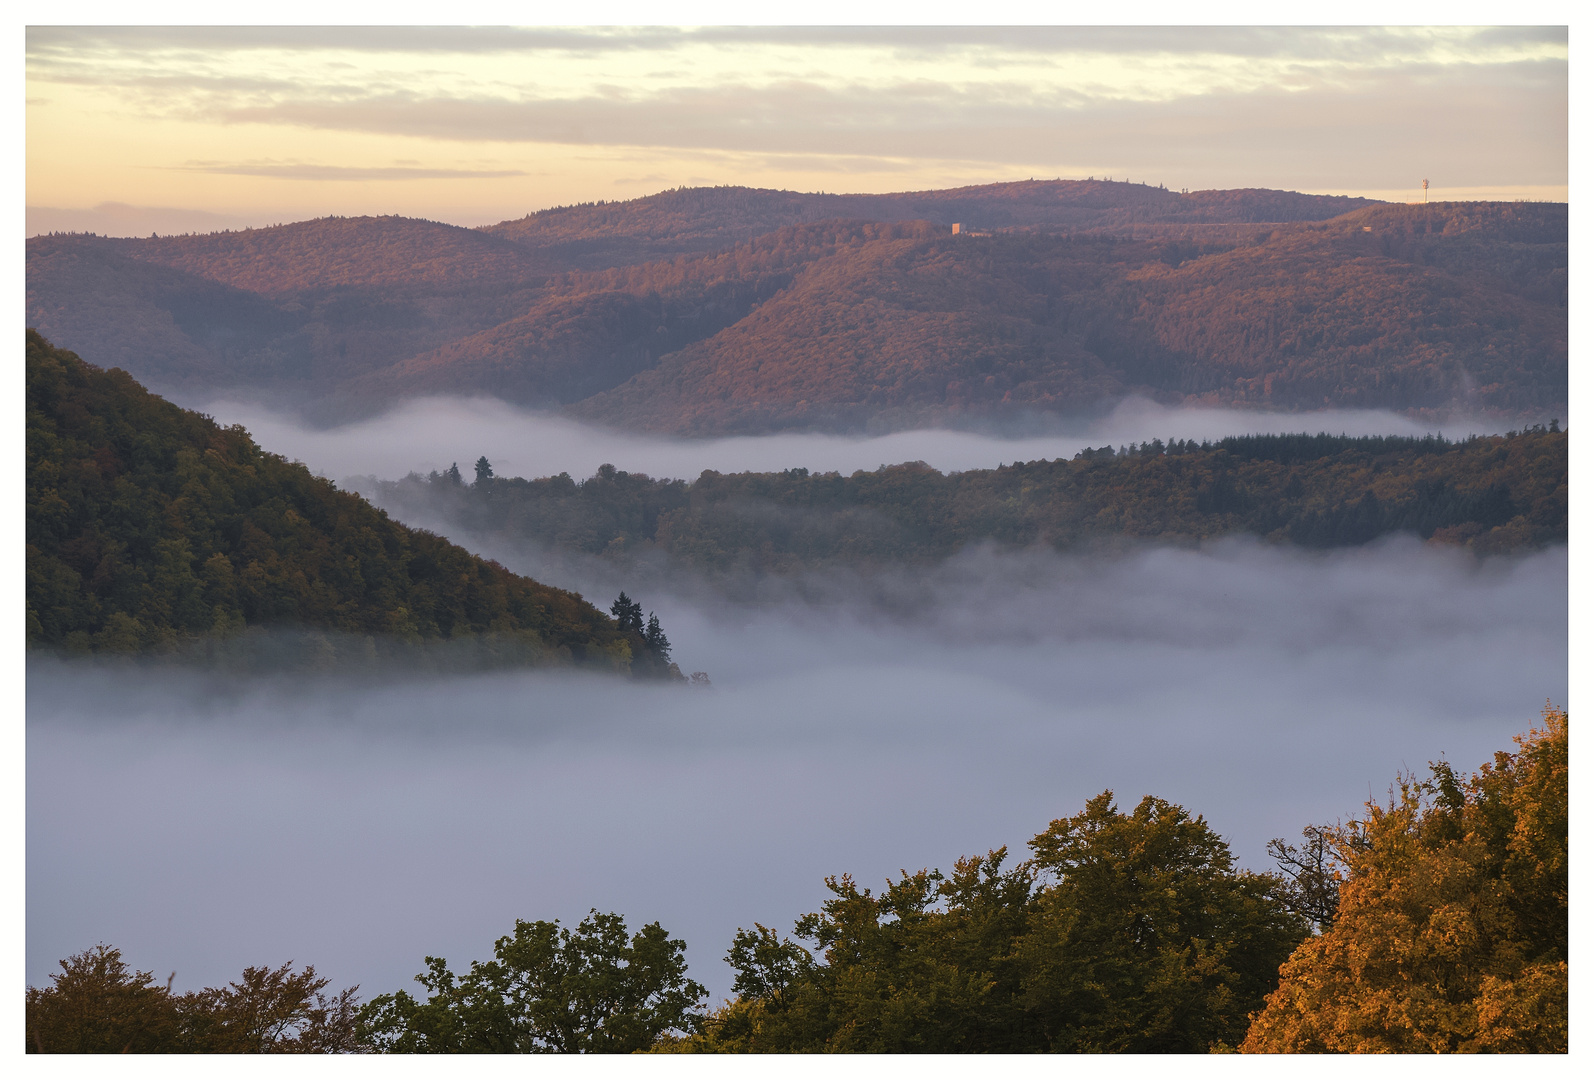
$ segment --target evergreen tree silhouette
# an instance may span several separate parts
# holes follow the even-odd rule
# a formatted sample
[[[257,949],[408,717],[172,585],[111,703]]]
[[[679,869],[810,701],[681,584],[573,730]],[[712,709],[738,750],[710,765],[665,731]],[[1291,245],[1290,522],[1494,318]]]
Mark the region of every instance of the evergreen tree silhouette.
[[[623,590],[611,607],[611,613],[618,623],[621,630],[641,634],[643,630],[642,611],[640,604],[631,600]]]
[[[670,644],[656,615],[650,611],[644,638],[645,642],[660,662],[668,662],[670,658]]]

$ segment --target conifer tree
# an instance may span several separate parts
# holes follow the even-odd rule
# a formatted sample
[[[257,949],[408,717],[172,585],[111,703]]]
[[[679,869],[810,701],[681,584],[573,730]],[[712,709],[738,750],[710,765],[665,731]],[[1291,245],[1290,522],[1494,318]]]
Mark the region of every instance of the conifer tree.
[[[655,614],[650,611],[644,638],[649,648],[660,662],[668,662],[670,658],[670,644],[667,637],[663,631],[659,620]]]
[[[643,624],[640,604],[631,600],[623,590],[611,607],[611,613],[618,623],[621,630],[626,632],[643,633]]]

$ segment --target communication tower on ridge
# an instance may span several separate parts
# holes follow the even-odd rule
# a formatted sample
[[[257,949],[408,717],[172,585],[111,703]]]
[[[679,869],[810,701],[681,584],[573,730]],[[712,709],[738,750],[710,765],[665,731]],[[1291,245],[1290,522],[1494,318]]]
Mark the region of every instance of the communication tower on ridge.
[[[1424,205],[1428,200],[1428,196],[1429,180],[1425,178],[1422,182],[1423,198]]]

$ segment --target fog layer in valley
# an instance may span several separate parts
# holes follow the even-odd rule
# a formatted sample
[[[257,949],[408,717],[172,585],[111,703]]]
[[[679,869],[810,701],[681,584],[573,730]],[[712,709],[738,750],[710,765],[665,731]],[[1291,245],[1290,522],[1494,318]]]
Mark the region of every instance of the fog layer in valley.
[[[540,477],[566,472],[577,478],[589,477],[604,462],[657,477],[696,478],[705,468],[726,472],[778,470],[801,466],[815,472],[871,470],[885,464],[921,460],[942,471],[988,468],[1016,461],[1073,457],[1082,448],[1163,439],[1219,439],[1228,435],[1287,432],[1418,435],[1441,428],[1449,436],[1505,430],[1498,422],[1458,417],[1437,426],[1384,410],[1345,410],[1293,413],[1164,407],[1143,399],[1129,399],[1102,420],[1007,438],[965,431],[922,429],[868,437],[792,433],[715,439],[683,440],[615,433],[551,414],[526,411],[497,400],[440,398],[412,401],[376,419],[329,429],[310,428],[288,415],[255,404],[221,401],[204,406],[222,424],[242,423],[261,445],[334,480],[362,474],[394,479],[410,471],[425,473],[458,463],[468,480],[477,457],[487,455],[498,476]]]
[[[541,672],[428,679],[236,678],[36,661],[28,675],[27,979],[41,984],[60,958],[104,940],[183,989],[236,977],[244,965],[299,961],[370,994],[408,986],[428,953],[465,966],[522,917],[578,920],[591,906],[662,924],[689,942],[692,974],[722,996],[732,973],[720,960],[737,926],[782,926],[824,901],[823,875],[850,870],[863,884],[1005,843],[1014,847],[1109,786],[1125,807],[1153,792],[1206,815],[1248,866],[1265,867],[1265,840],[1353,812],[1397,773],[1441,756],[1472,769],[1531,723],[1546,699],[1567,700],[1567,557],[1564,550],[1485,561],[1403,540],[1320,556],[1233,540],[1197,550],[1154,549],[1112,559],[970,550],[938,568],[884,582],[911,603],[839,587],[825,601],[734,605],[657,580],[633,594],[662,619],[683,669],[710,672],[711,691]],[[514,471],[585,470],[576,459],[538,464],[529,457]],[[604,457],[652,472],[672,469],[616,451]],[[533,569],[524,553],[500,552],[512,569]],[[314,455],[266,437],[265,445],[314,461]],[[554,582],[597,590],[616,582]]]

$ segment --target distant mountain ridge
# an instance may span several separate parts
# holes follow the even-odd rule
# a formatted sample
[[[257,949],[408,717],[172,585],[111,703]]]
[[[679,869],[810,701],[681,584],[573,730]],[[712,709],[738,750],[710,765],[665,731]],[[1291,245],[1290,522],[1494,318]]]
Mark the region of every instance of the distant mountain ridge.
[[[1260,190],[1181,193],[1115,181],[1035,181],[933,192],[849,196],[728,188],[682,189],[625,202],[561,208],[475,230],[404,218],[330,218],[267,229],[133,240],[57,234],[28,241],[28,323],[90,357],[126,368],[161,392],[204,401],[225,393],[265,394],[333,421],[420,395],[489,395],[617,426],[692,435],[784,429],[883,430],[909,425],[1001,422],[1018,416],[1093,413],[1134,392],[1160,399],[1308,410],[1331,405],[1563,415],[1566,399],[1567,207],[1563,204],[1398,204]]]
[[[781,228],[838,219],[890,222],[922,220],[947,227],[957,222],[974,228],[1053,227],[1072,229],[1119,228],[1134,224],[1277,223],[1324,219],[1377,204],[1376,200],[1342,196],[1321,196],[1263,189],[1218,190],[1179,194],[1158,186],[1110,181],[1032,180],[920,192],[844,195],[736,187],[680,188],[633,200],[553,208],[483,228],[483,232],[515,241],[588,270],[626,264],[618,252],[647,252],[649,260],[724,249]]]

